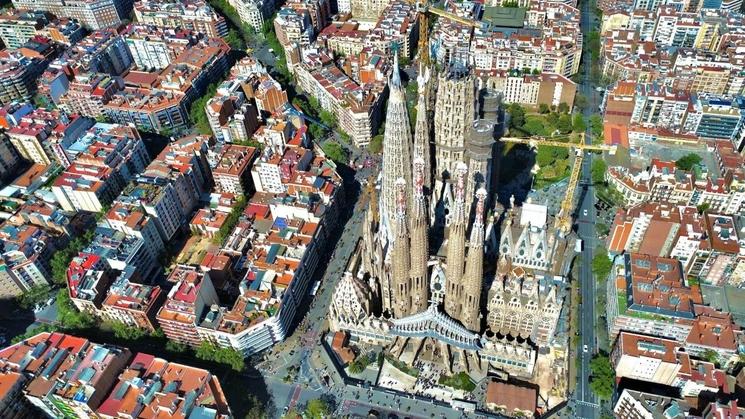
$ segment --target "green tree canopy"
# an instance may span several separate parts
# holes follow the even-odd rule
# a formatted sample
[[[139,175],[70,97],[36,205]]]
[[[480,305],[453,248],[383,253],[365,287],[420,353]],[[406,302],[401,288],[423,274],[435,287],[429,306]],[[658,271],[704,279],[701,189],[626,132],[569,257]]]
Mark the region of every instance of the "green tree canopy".
[[[572,117],[568,114],[561,114],[556,125],[557,129],[563,134],[566,134],[572,131],[573,125]]]
[[[348,160],[348,154],[346,150],[339,144],[335,142],[331,141],[327,141],[322,145],[322,149],[328,158],[338,164],[346,164]]]
[[[607,355],[603,354],[597,354],[590,362],[591,373],[590,382],[590,389],[601,399],[606,400],[610,400],[614,392],[615,378],[615,373],[612,365]]]
[[[515,103],[513,103],[508,106],[508,111],[510,114],[510,127],[520,129],[525,123],[525,112],[524,108],[520,105]]]
[[[24,309],[29,309],[37,304],[45,301],[49,296],[51,289],[48,285],[38,285],[33,287],[18,297],[17,300],[19,306]]]
[[[603,121],[602,117],[596,114],[592,114],[589,119],[589,124],[593,135],[596,137],[603,135]]]
[[[605,177],[607,170],[607,166],[604,160],[599,157],[597,157],[592,160],[591,171],[592,182],[595,184],[601,184],[605,182]]]
[[[574,115],[572,123],[572,128],[573,132],[575,132],[580,133],[585,131],[587,127],[587,126],[584,119],[582,115],[578,113]]]
[[[690,153],[676,160],[675,165],[678,169],[688,171],[692,170],[695,166],[701,163],[702,159],[698,154]]]
[[[330,409],[328,405],[324,400],[318,399],[313,399],[308,402],[305,411],[305,417],[311,419],[325,419],[331,414]]]
[[[592,263],[592,270],[598,280],[605,280],[610,273],[612,269],[613,263],[608,256],[606,249],[602,247],[598,247],[593,258]]]

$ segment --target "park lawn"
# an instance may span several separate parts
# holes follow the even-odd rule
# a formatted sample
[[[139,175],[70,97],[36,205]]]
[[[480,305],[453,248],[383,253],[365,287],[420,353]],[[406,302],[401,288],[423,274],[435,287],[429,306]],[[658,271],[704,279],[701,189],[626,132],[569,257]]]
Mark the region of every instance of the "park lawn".
[[[444,375],[440,376],[438,382],[439,384],[454,388],[454,389],[463,390],[469,393],[476,389],[476,385],[467,373],[463,372],[460,372],[456,374],[451,376]]]

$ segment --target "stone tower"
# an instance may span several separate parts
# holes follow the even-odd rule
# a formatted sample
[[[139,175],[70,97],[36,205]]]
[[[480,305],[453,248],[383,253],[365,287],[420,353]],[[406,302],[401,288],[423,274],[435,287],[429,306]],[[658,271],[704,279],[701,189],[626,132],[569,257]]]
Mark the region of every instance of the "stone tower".
[[[484,211],[487,194],[485,188],[480,188],[476,193],[476,201],[475,218],[472,227],[469,243],[468,256],[465,273],[462,280],[463,294],[463,299],[461,313],[461,320],[463,325],[470,330],[476,332],[480,332],[480,299],[484,273],[483,263],[484,253]]]
[[[460,319],[462,299],[462,292],[461,281],[464,270],[465,248],[465,239],[467,224],[467,217],[464,200],[465,196],[467,176],[467,167],[465,163],[459,162],[455,170],[454,182],[454,202],[450,213],[451,217],[447,242],[446,290],[445,299],[445,312],[454,319]]]
[[[457,163],[465,161],[466,139],[470,125],[474,119],[474,95],[475,85],[474,76],[467,70],[457,65],[453,65],[448,71],[440,74],[438,78],[438,83],[434,122],[435,162],[435,176],[438,181],[452,177]]]
[[[424,190],[426,165],[424,159],[416,157],[413,164],[413,176],[414,180],[412,204],[413,208],[410,220],[411,274],[411,284],[412,314],[426,310],[429,298],[429,284],[427,272],[427,265],[429,257],[428,248],[428,230],[429,226],[427,217],[428,209]]]
[[[467,148],[466,153],[468,164],[469,179],[467,183],[466,192],[466,208],[471,208],[474,196],[474,191],[481,187],[485,189],[488,197],[491,186],[492,158],[496,142],[494,139],[494,122],[484,119],[480,119],[472,122],[467,139]]]
[[[389,82],[390,90],[386,116],[386,127],[383,144],[383,163],[382,171],[383,175],[380,198],[381,226],[382,233],[388,241],[396,240],[392,231],[391,224],[396,212],[396,183],[399,178],[403,178],[405,185],[411,185],[411,170],[412,166],[411,151],[412,138],[404,91],[400,76],[397,55],[394,55],[394,66]]]
[[[393,289],[393,316],[396,318],[401,318],[411,314],[411,282],[410,273],[411,267],[409,237],[407,226],[407,216],[406,212],[407,198],[406,193],[407,185],[403,178],[398,178],[395,185],[396,189],[396,212],[392,224],[395,239],[391,246],[391,266],[390,271],[391,279],[390,284]]]

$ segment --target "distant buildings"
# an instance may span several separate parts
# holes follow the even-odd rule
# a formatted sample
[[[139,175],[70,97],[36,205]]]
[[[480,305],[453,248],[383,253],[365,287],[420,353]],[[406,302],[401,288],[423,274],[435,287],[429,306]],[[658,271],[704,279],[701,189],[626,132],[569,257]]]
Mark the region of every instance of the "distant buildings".
[[[187,126],[189,105],[199,96],[203,94],[211,80],[227,72],[227,55],[229,48],[227,44],[218,38],[209,38],[187,49],[159,73],[130,72],[124,79],[125,87],[122,91],[116,92],[103,108],[106,115],[113,121],[123,124],[131,124],[142,130],[160,132],[183,129]]]
[[[207,2],[202,0],[174,1],[164,1],[140,0],[135,3],[134,10],[137,22],[142,24],[155,25],[166,28],[178,29],[178,28],[204,34],[208,37],[225,37],[228,32],[227,24],[223,16],[215,11]]]
[[[48,15],[42,12],[26,11],[20,12],[11,12],[0,15],[0,37],[7,48],[15,49],[20,47],[27,41],[37,34],[48,22]]]
[[[96,30],[118,25],[127,18],[132,9],[133,0],[82,0],[78,1],[70,0],[13,0],[13,6],[18,9],[23,10],[38,10],[47,12],[59,17],[67,17],[76,19],[89,28],[89,29]]]
[[[18,100],[29,101],[36,90],[36,79],[43,71],[43,62],[37,58],[30,58],[24,57],[16,53],[12,53],[4,58],[0,58],[0,104],[5,105]]]

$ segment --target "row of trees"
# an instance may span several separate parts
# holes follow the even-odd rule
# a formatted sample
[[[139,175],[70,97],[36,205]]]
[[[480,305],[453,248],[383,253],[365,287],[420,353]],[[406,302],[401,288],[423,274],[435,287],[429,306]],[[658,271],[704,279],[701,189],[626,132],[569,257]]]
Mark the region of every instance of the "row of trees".
[[[66,246],[58,250],[54,253],[50,262],[53,282],[58,285],[64,285],[66,282],[66,276],[67,270],[72,259],[92,241],[94,234],[94,230],[90,229],[78,237],[74,239]]]
[[[195,352],[195,356],[199,359],[218,363],[228,365],[235,371],[243,371],[245,367],[245,361],[243,355],[234,349],[220,347],[213,343],[208,341],[203,341]]]
[[[214,82],[209,85],[204,95],[197,99],[191,103],[189,113],[190,121],[200,134],[205,135],[211,135],[212,132],[206,112],[206,105],[209,100],[215,96],[219,82]]]
[[[218,244],[222,244],[236,226],[247,204],[245,197],[239,196],[235,205],[223,224],[215,235],[214,238],[214,243]]]

